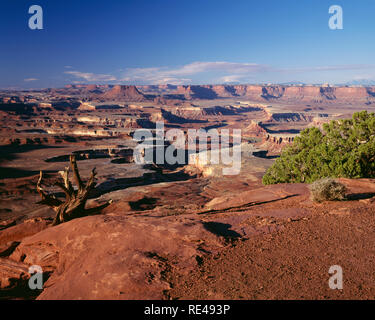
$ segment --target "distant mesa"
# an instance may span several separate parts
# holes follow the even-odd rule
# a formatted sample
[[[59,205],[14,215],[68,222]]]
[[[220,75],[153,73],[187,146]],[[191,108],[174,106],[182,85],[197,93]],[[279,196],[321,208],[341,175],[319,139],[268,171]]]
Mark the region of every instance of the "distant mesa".
[[[182,85],[177,87],[175,91],[169,91],[167,95],[163,95],[164,98],[182,98],[186,100],[199,100],[197,99],[211,100],[221,98],[228,98],[245,97],[257,101],[272,101],[293,102],[321,103],[325,102],[338,103],[369,102],[373,102],[375,95],[375,87],[334,87],[327,85],[318,86],[308,85]],[[163,90],[160,87],[159,94],[163,94]],[[153,93],[157,92],[153,86]]]
[[[331,86],[327,84],[323,85],[305,85],[301,84],[281,85],[276,84],[262,85],[167,85],[142,85],[138,86],[130,85],[112,85],[76,84],[74,85],[68,85],[63,88],[57,89],[47,89],[47,93],[59,95],[76,96],[85,101],[100,101],[143,102],[148,101],[163,105],[180,105],[185,102],[196,100],[211,100],[225,98],[247,98],[253,101],[277,101],[289,103],[301,102],[304,103],[363,103],[370,104],[375,103],[375,86]],[[19,98],[11,97],[3,97],[3,103],[20,103]]]
[[[215,99],[221,97],[232,97],[237,96],[234,86],[214,85],[189,85],[185,86],[177,86],[177,93],[184,95],[186,99]]]
[[[112,89],[106,92],[100,96],[100,98],[109,101],[130,101],[139,102],[146,101],[149,99],[137,89],[136,86],[122,85],[115,85]]]
[[[352,104],[356,103],[371,104],[375,104],[375,86],[331,86],[327,84],[323,85],[304,85],[300,84],[292,85],[280,85],[276,84],[262,85],[144,85],[137,86],[133,85],[107,85],[85,84],[72,84],[67,85],[63,88],[53,88],[42,90],[39,92],[52,96],[54,101],[69,100],[73,100],[87,102],[153,102],[158,105],[182,106],[186,103],[196,100],[210,100],[230,98],[245,98],[250,101],[259,102],[274,102],[279,101],[285,103],[307,103]],[[7,104],[16,103],[38,103],[34,96],[26,95],[17,95],[13,96],[8,93],[4,93],[0,98],[0,102]]]

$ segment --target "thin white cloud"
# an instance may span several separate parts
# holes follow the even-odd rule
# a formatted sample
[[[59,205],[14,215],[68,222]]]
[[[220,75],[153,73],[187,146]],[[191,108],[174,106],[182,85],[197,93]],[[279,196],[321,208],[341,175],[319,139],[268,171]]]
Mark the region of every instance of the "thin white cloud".
[[[103,81],[104,82],[111,81],[115,81],[118,79],[114,76],[105,74],[100,74],[88,73],[77,71],[66,71],[63,73],[71,75],[77,78],[83,79],[89,82],[99,82]]]
[[[118,76],[107,74],[99,74],[76,71],[66,71],[63,73],[73,76],[78,80],[84,80],[88,82],[108,82],[115,81],[119,83],[158,84],[174,84],[178,85],[182,84],[201,83],[236,83],[253,81],[261,75],[263,78],[266,73],[270,76],[278,74],[289,75],[302,73],[321,72],[347,71],[354,70],[367,70],[375,67],[375,65],[340,65],[326,66],[304,67],[297,67],[279,68],[267,65],[254,63],[241,63],[221,61],[207,62],[199,62],[199,61],[176,67],[158,67],[136,68],[128,68],[118,72],[122,75]]]
[[[222,62],[195,62],[181,66],[177,68],[158,67],[146,68],[130,68],[126,69],[120,81],[134,82],[139,81],[158,84],[163,84],[167,83],[174,84],[178,84],[191,83],[192,81],[191,77],[194,76],[206,74],[220,74],[224,77],[234,73],[243,75],[236,77],[241,77],[253,73],[264,72],[271,69],[269,66],[252,63],[244,63]]]
[[[204,72],[215,72],[238,73],[254,73],[268,70],[271,67],[264,65],[254,63],[244,63],[222,62],[194,62],[173,70],[167,72],[174,75],[191,75]]]
[[[34,78],[27,78],[23,80],[26,82],[38,81],[40,79]]]
[[[243,75],[233,74],[235,75],[226,75],[218,78],[215,82],[220,83],[224,83],[222,84],[229,83],[227,84],[234,83],[240,83],[244,81],[248,81],[249,80],[249,76],[247,74]]]
[[[375,65],[374,65],[373,65],[351,64],[353,65],[339,65],[327,66],[305,67],[294,68],[274,69],[283,72],[290,73],[311,72],[334,71],[340,71],[361,70],[366,70],[375,68]]]
[[[124,72],[122,77],[119,80],[123,82],[142,82],[160,84],[180,84],[187,83],[192,80],[187,78],[182,77],[178,77],[172,73],[166,68],[129,68]]]

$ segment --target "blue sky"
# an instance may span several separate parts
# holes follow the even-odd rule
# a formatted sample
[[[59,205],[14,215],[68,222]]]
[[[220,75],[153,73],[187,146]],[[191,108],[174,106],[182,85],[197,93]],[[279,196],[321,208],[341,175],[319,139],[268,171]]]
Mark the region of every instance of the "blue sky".
[[[350,1],[322,0],[270,0],[266,1],[238,0],[108,0],[104,1],[40,0],[27,1],[19,0],[2,0],[0,4],[0,88],[28,88],[59,87],[71,83],[175,84],[230,83],[282,83],[292,81],[299,81],[307,83],[342,83],[353,80],[364,79],[375,80],[375,64],[374,60],[375,0]],[[44,30],[32,30],[28,29],[29,7],[35,4],[40,5],[44,12]],[[341,5],[344,13],[344,30],[330,30],[328,26],[329,15],[328,8],[332,5]]]

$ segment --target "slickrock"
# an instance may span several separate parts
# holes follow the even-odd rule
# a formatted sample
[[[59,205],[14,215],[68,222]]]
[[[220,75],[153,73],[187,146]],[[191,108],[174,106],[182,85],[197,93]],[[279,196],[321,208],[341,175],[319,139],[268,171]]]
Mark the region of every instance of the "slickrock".
[[[6,257],[10,255],[15,249],[19,244],[21,242],[16,241],[12,241],[2,245],[0,245],[0,257]]]
[[[26,262],[55,270],[50,279],[46,282],[44,292],[37,298],[42,299],[164,299],[163,292],[171,288],[165,276],[167,271],[181,272],[185,273],[195,267],[200,256],[205,252],[222,248],[222,237],[216,235],[209,231],[202,222],[193,217],[158,217],[154,218],[117,216],[94,216],[74,220],[56,227],[50,228],[24,240],[11,256],[13,260]]]
[[[190,272],[196,272],[202,261],[225,251],[234,239],[252,239],[289,228],[291,224],[298,224],[316,217],[335,217],[339,219],[359,210],[367,210],[369,206],[358,201],[330,202],[315,204],[309,198],[308,186],[303,184],[279,184],[240,192],[235,195],[216,197],[206,206],[207,210],[198,214],[184,214],[176,216],[154,216],[155,212],[151,210],[140,213],[123,212],[121,205],[108,207],[105,215],[87,217],[73,220],[55,227],[51,227],[29,237],[24,238],[7,260],[0,260],[0,267],[2,274],[2,286],[7,286],[25,279],[24,273],[28,265],[38,265],[51,275],[37,299],[169,299],[172,291],[173,277],[187,277]],[[356,180],[340,179],[348,186],[349,194],[353,197],[363,197],[364,190],[370,191],[375,190],[372,179],[360,179]],[[18,263],[11,273],[9,267],[13,262]]]
[[[13,241],[20,241],[24,238],[31,236],[43,230],[48,227],[50,221],[40,218],[30,219],[22,223],[8,228],[4,230],[0,231],[0,246],[1,246]]]
[[[29,270],[29,266],[25,263],[13,261],[8,259],[0,258],[0,289],[8,289],[13,288],[19,285],[24,282],[30,277]]]
[[[15,225],[16,225],[16,220],[14,219],[7,219],[9,220],[1,221],[0,224],[0,231],[6,229]]]
[[[286,184],[282,185],[273,185],[253,190],[242,192],[228,196],[219,197],[215,198],[206,204],[205,207],[210,210],[224,210],[224,209],[240,207],[245,205],[249,205],[253,203],[263,203],[272,202],[290,197],[292,196],[305,194],[309,191],[307,185],[303,184],[297,184],[291,185]]]

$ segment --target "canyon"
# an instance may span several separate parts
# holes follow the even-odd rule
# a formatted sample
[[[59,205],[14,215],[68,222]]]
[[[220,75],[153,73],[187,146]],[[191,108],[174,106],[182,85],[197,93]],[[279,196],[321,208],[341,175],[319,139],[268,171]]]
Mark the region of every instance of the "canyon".
[[[347,185],[350,198],[346,202],[318,204],[311,201],[307,186],[302,184],[263,186],[261,180],[266,170],[303,129],[313,126],[320,127],[331,120],[349,118],[354,112],[364,110],[375,112],[375,87],[357,87],[258,85],[118,85],[74,84],[59,88],[23,91],[0,90],[0,298],[45,299],[180,299],[313,298],[368,298],[375,294],[366,270],[372,245],[375,185],[373,179],[341,180]],[[134,151],[139,142],[133,138],[137,130],[146,129],[155,134],[156,122],[163,122],[165,130],[178,129],[188,137],[188,129],[241,130],[241,171],[234,176],[222,175],[225,165],[196,162],[176,165],[152,163],[140,164],[134,160]],[[88,209],[113,201],[99,215],[84,217],[52,227],[53,211],[37,203],[40,199],[36,189],[40,170],[44,173],[44,182],[53,195],[61,197],[61,191],[53,183],[68,164],[70,155],[74,155],[83,177],[88,177],[95,166],[98,170],[97,185],[87,202]],[[360,265],[356,280],[351,281],[344,293],[329,291],[323,286],[325,269],[339,260],[345,264],[348,276],[355,274],[356,266]],[[45,289],[39,292],[31,292],[26,285],[29,275],[27,271],[30,265],[40,265],[45,273]],[[332,242],[346,244],[348,250],[329,251],[329,256],[320,257],[323,248]],[[363,251],[344,234],[366,235]],[[304,280],[304,271],[313,274],[305,290],[296,290]],[[301,270],[293,261],[293,252],[307,263]],[[208,138],[208,153],[218,152]],[[157,145],[153,135],[150,147],[154,152]],[[164,140],[161,147],[167,149],[172,142]],[[190,151],[187,142],[182,148],[184,154]],[[256,270],[254,277],[247,270]],[[302,254],[298,245],[306,250]],[[248,286],[240,285],[243,279]]]

